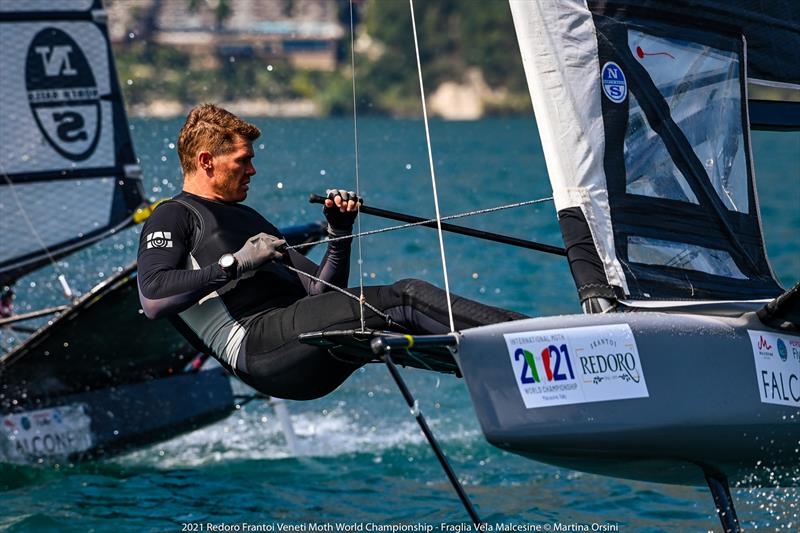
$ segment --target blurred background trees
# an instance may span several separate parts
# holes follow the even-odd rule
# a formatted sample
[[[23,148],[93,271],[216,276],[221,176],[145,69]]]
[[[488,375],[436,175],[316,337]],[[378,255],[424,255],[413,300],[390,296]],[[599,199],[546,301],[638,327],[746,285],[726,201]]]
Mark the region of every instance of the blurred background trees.
[[[164,101],[186,107],[205,101],[311,102],[314,115],[350,114],[353,107],[350,48],[350,4],[348,0],[272,0],[255,4],[238,0],[106,0],[118,69],[128,105],[146,110],[154,101]],[[473,0],[422,0],[415,3],[421,59],[427,96],[431,97],[443,86],[475,100],[479,115],[506,114],[531,110],[509,8],[506,2]],[[418,78],[409,10],[406,0],[356,0],[353,5],[356,43],[355,71],[358,110],[362,113],[415,116],[420,113]],[[433,106],[447,107],[447,93]]]

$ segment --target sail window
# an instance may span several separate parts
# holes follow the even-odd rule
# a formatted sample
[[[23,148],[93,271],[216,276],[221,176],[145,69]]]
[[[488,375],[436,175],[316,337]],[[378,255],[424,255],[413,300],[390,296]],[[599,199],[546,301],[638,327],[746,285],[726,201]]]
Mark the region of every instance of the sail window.
[[[625,135],[624,150],[626,177],[626,193],[676,200],[698,204],[698,200],[684,177],[675,165],[660,136],[648,126],[646,119],[635,97],[630,93],[628,128]]]
[[[664,266],[686,270],[692,270],[714,275],[737,279],[748,279],[739,269],[728,252],[689,244],[649,238],[638,236],[629,236],[627,240],[628,246],[628,257],[631,262],[640,264]]]
[[[744,135],[741,120],[742,110],[739,55],[735,52],[717,49],[711,46],[670,38],[655,36],[630,28],[628,32],[628,44],[632,53],[645,69],[667,103],[672,118],[687,138],[721,201],[730,210],[746,214],[749,209]],[[685,191],[685,179],[675,179],[674,170],[661,163],[660,156],[651,160],[655,165],[649,176],[635,165],[636,161],[650,152],[658,156],[660,148],[647,146],[643,141],[655,136],[632,99],[630,103],[630,122],[626,139],[626,165],[633,165],[633,171],[628,174],[628,192],[681,200],[697,203]]]

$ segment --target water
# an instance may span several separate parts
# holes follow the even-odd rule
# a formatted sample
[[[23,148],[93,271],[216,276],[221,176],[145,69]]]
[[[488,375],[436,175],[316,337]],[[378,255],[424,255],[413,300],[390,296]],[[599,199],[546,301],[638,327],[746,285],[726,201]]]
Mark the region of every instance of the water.
[[[213,426],[114,459],[88,464],[0,468],[0,531],[183,531],[185,523],[259,525],[359,523],[365,526],[408,524],[460,524],[469,521],[385,369],[375,365],[358,372],[336,392],[318,401],[289,404],[304,455],[290,455],[270,405],[253,402]],[[620,531],[706,531],[720,529],[708,489],[627,481],[554,468],[501,452],[484,442],[462,380],[410,370],[403,373],[483,519],[519,525],[619,524]],[[443,215],[551,195],[535,126],[530,119],[498,119],[465,123],[433,122],[431,133]],[[330,186],[355,188],[353,127],[349,120],[282,120],[256,119],[264,134],[256,144],[256,174],[248,202],[280,227],[320,218],[320,209],[305,202],[309,192],[322,193]],[[445,238],[451,289],[468,297],[535,315],[579,312],[574,286],[564,259],[448,234]],[[359,123],[360,189],[370,205],[425,216],[434,215],[423,127],[420,122],[362,118]],[[753,137],[766,242],[775,272],[787,287],[797,282],[800,265],[796,232],[800,224],[800,134],[755,133]],[[405,277],[418,277],[443,285],[436,232],[418,228],[371,237],[363,243],[363,275],[366,283],[387,283]],[[131,127],[145,173],[146,190],[153,199],[175,194],[180,188],[175,142],[180,121],[134,120]],[[797,489],[734,489],[739,517],[749,529],[797,531],[799,522]],[[135,257],[139,230],[130,230],[62,262],[74,287],[83,292]],[[552,203],[458,221],[469,226],[555,244],[561,243]],[[21,310],[60,302],[51,270],[45,269],[22,281],[17,302]],[[395,223],[363,216],[363,231]]]

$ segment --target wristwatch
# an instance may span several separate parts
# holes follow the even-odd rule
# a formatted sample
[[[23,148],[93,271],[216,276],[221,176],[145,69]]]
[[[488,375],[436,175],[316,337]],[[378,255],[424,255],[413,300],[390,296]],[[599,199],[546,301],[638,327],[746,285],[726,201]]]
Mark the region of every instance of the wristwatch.
[[[238,263],[234,255],[230,253],[225,253],[227,254],[222,255],[218,261],[218,263],[223,270],[228,276],[231,280],[236,278]]]

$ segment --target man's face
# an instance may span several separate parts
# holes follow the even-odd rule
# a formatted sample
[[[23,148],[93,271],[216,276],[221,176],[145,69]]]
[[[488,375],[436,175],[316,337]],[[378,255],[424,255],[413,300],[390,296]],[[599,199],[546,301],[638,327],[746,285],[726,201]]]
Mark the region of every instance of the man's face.
[[[213,157],[214,172],[213,187],[215,192],[221,200],[229,202],[240,202],[246,198],[251,177],[257,172],[251,162],[254,155],[252,143],[244,139],[239,138],[230,152]]]

